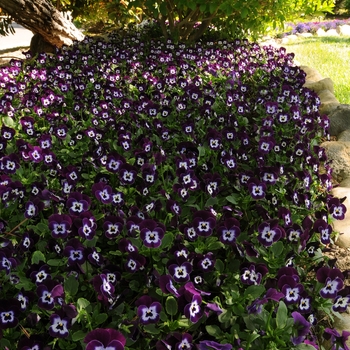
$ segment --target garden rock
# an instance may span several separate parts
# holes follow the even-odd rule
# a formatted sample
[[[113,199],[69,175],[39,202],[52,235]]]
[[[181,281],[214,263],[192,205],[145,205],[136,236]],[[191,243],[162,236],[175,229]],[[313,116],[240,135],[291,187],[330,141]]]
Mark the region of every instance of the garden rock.
[[[317,93],[321,92],[323,90],[328,90],[333,94],[334,94],[334,90],[333,81],[329,78],[325,78],[316,82],[312,82],[306,81],[306,84],[305,82],[304,87],[306,87]]]
[[[326,36],[327,35],[324,29],[320,28],[316,31],[316,35],[319,36]]]
[[[337,136],[347,129],[350,129],[350,105],[342,104],[341,104],[335,108],[328,116],[330,120],[330,135],[333,136]]]
[[[311,67],[301,65],[300,67],[306,74],[306,80],[308,83],[313,82],[317,82],[323,79],[322,75],[315,69]]]
[[[295,35],[305,38],[313,37],[313,34],[311,33],[299,33]]]
[[[331,141],[322,143],[321,146],[325,149],[327,156],[331,161],[331,166],[333,170],[332,177],[339,183],[345,179],[350,177],[350,142]],[[350,205],[349,207],[349,213],[350,211]]]
[[[339,34],[336,29],[330,29],[325,32],[326,33],[325,36],[339,36]]]
[[[350,25],[340,25],[342,26],[338,26],[337,29],[338,33],[343,36],[350,36]]]
[[[319,92],[318,95],[321,101],[321,105],[319,109],[321,114],[328,114],[338,106],[340,105],[339,101],[336,98],[332,92],[328,90],[323,90]]]
[[[337,140],[339,141],[346,142],[350,142],[350,129],[346,129],[348,130],[345,130],[338,135]],[[349,185],[348,187],[350,187],[350,182]]]
[[[344,248],[350,247],[350,187],[340,187],[340,186],[333,189],[332,192],[333,195],[338,198],[342,198],[347,197],[343,203],[348,209],[343,220],[335,220],[332,224],[334,232],[340,233],[336,241],[336,244],[341,247]],[[346,181],[349,183],[350,178]],[[350,329],[350,326],[346,329]]]
[[[337,317],[335,317],[334,324],[333,324],[335,329],[341,334],[343,330],[348,331],[350,330],[350,314],[344,312],[344,313],[341,314],[341,318]],[[349,339],[344,343],[348,346],[350,346],[350,339]]]

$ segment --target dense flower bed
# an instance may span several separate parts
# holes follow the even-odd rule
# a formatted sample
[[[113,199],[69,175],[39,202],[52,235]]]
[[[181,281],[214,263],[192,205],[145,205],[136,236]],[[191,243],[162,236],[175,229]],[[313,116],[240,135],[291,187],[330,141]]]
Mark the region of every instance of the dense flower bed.
[[[18,349],[246,349],[315,349],[325,327],[316,322],[317,310],[330,316],[346,310],[350,293],[344,285],[345,275],[321,254],[333,237],[330,221],[343,218],[346,209],[340,200],[331,196],[331,170],[319,141],[328,136],[329,120],[319,114],[319,97],[303,86],[305,75],[293,62],[292,54],[246,41],[200,42],[191,47],[169,41],[150,40],[136,33],[122,37],[115,33],[106,40],[89,38],[52,56],[43,54],[25,61],[12,60],[10,67],[0,69],[0,108],[2,125],[0,131],[0,225],[1,239],[0,258],[1,294],[0,309],[1,348]],[[347,337],[327,327],[324,333],[335,344]]]
[[[283,34],[286,35],[306,33],[310,33],[314,34],[316,33],[318,29],[322,29],[326,31],[332,29],[338,29],[336,28],[342,25],[349,25],[350,23],[350,19],[335,19],[337,20],[321,21],[302,22],[297,24],[291,23],[287,24],[288,31]]]

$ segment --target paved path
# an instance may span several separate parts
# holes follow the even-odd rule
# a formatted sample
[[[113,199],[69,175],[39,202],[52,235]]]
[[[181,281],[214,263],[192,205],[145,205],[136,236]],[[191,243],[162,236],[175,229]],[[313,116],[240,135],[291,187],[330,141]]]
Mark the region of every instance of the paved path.
[[[28,47],[30,46],[30,42],[33,35],[31,31],[26,29],[22,26],[16,23],[12,23],[15,30],[15,34],[11,34],[7,36],[0,36],[0,52],[6,50],[13,49],[21,47]]]

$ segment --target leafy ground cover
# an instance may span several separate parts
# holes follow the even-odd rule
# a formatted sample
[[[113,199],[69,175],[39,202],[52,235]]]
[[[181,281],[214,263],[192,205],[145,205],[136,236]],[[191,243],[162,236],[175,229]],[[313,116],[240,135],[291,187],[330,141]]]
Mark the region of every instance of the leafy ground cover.
[[[24,349],[224,349],[321,349],[322,338],[329,338],[334,349],[343,344],[349,333],[338,334],[329,324],[316,322],[320,310],[330,320],[348,307],[350,291],[343,283],[346,275],[321,253],[334,237],[330,222],[343,218],[346,210],[340,199],[331,197],[331,172],[324,150],[318,146],[320,140],[328,137],[329,120],[318,113],[319,97],[303,87],[305,75],[293,62],[293,54],[242,40],[213,42],[209,40],[190,46],[154,39],[144,30],[123,37],[114,32],[108,39],[89,38],[52,56],[44,54],[23,61],[15,60],[0,70],[1,112],[0,146],[1,244],[0,252],[1,294],[0,311],[1,347]]]

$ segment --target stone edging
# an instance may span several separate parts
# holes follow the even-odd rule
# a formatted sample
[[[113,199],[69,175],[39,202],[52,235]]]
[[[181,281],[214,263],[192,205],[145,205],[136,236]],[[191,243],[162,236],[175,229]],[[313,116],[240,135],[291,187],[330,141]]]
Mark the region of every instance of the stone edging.
[[[340,233],[335,243],[338,246],[350,250],[350,105],[340,103],[334,95],[333,81],[329,78],[323,78],[315,69],[305,66],[299,66],[306,74],[306,81],[304,86],[317,93],[321,101],[320,111],[321,115],[325,114],[329,117],[330,123],[330,137],[336,141],[325,141],[320,146],[324,148],[331,166],[333,170],[332,177],[339,185],[334,187],[331,193],[338,198],[346,198],[343,203],[347,209],[344,220],[340,220],[333,222],[332,226],[334,231]],[[350,314],[345,312],[339,317],[335,317],[333,326],[341,334],[343,330],[349,331],[350,327]],[[345,343],[350,347],[350,339]]]

